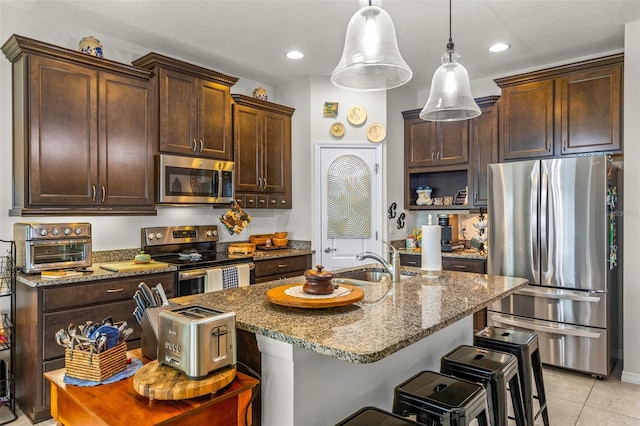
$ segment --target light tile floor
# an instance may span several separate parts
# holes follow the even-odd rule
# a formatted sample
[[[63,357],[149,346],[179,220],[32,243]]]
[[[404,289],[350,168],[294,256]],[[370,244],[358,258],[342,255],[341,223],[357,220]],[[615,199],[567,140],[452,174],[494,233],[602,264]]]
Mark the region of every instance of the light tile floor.
[[[618,362],[611,376],[605,380],[594,378],[588,375],[550,367],[543,367],[543,377],[549,414],[550,424],[556,426],[640,426],[640,385],[621,382],[622,362]],[[543,425],[542,418],[536,420],[535,425]]]
[[[622,362],[618,362],[611,376],[605,380],[600,380],[589,375],[546,366],[543,367],[543,377],[545,385],[550,423],[551,426],[640,426],[640,385],[621,382]],[[18,426],[31,426],[30,422],[24,415],[20,415],[18,419],[10,425]],[[57,423],[51,419],[37,424],[39,426],[53,426]],[[541,416],[536,420],[535,425],[544,425]]]

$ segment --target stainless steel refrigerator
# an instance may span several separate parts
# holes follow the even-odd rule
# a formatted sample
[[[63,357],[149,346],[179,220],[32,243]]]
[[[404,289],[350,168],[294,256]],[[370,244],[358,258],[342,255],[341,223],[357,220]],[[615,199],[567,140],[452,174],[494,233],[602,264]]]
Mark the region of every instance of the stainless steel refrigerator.
[[[590,373],[602,377],[608,376],[614,366],[618,345],[618,310],[621,287],[618,283],[618,239],[621,234],[618,210],[618,170],[605,156],[595,156],[492,164],[488,166],[488,247],[488,270],[489,274],[522,277],[529,279],[529,286],[515,294],[492,304],[488,309],[488,325],[534,330],[538,336],[542,362],[552,365]]]

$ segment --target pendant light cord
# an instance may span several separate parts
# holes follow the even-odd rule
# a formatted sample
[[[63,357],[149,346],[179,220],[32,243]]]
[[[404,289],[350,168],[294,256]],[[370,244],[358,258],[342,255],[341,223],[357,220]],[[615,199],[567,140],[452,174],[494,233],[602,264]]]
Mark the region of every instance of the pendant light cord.
[[[449,40],[447,46],[447,51],[449,54],[449,60],[451,63],[451,59],[454,48],[454,44],[452,40],[452,0],[449,0]]]

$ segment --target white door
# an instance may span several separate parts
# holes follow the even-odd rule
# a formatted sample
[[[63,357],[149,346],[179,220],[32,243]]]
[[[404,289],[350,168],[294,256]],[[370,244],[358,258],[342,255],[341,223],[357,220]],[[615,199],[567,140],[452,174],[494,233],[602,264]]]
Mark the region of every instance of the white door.
[[[319,235],[320,247],[316,247],[316,259],[328,270],[352,266],[362,262],[356,259],[357,254],[368,250],[381,255],[382,243],[382,187],[381,146],[368,143],[353,143],[336,145],[319,145],[317,176],[319,201],[317,205],[320,216],[316,222],[320,224]],[[372,263],[369,258],[364,263]]]

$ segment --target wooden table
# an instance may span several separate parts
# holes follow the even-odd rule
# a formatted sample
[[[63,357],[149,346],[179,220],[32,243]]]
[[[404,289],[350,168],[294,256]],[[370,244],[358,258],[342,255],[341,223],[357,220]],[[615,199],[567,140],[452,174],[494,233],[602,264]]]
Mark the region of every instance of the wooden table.
[[[51,415],[59,423],[70,426],[83,425],[175,425],[184,424],[231,425],[245,425],[245,412],[248,412],[248,426],[252,423],[250,406],[252,391],[259,383],[257,379],[238,372],[235,379],[228,388],[219,393],[190,399],[171,401],[150,400],[136,392],[133,387],[133,376],[111,384],[86,387],[67,385],[63,381],[65,368],[44,373],[45,378],[51,383]],[[147,358],[143,357],[140,349],[128,352],[129,356],[148,362]]]

